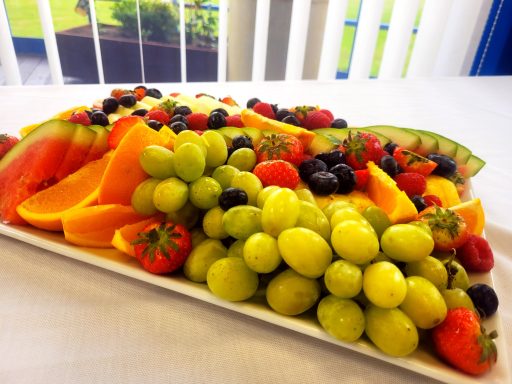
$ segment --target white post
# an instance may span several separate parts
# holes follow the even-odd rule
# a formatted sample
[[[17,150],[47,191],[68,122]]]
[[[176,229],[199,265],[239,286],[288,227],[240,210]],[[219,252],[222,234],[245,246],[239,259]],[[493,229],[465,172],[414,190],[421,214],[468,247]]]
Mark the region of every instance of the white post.
[[[22,81],[18,66],[17,59],[10,31],[5,5],[3,1],[0,4],[0,59],[5,75],[7,85],[21,85]]]
[[[186,31],[185,8],[185,4],[184,0],[180,0],[179,3],[180,30],[180,59],[181,81],[183,83],[187,81],[187,76],[186,43]]]
[[[253,59],[252,64],[252,81],[263,81],[265,78],[265,74],[267,54],[268,33],[270,13],[270,0],[258,0],[257,3],[255,25],[255,31],[254,35],[258,37],[254,39]]]
[[[285,80],[302,80],[307,37],[311,5],[311,0],[293,0],[289,38],[286,65]]]
[[[41,24],[42,26],[48,62],[50,69],[53,84],[60,85],[64,83],[56,39],[49,0],[37,0]]]
[[[102,62],[102,58],[100,45],[98,27],[95,9],[95,0],[89,0],[90,7],[91,25],[92,29],[96,60],[99,82],[100,84],[104,84],[104,74]],[[140,31],[140,25],[139,28]]]
[[[226,82],[227,70],[227,61],[228,39],[228,10],[229,4],[228,0],[219,0],[219,11],[218,15],[219,19],[218,26],[219,24],[218,33],[218,62],[217,81],[222,82]]]

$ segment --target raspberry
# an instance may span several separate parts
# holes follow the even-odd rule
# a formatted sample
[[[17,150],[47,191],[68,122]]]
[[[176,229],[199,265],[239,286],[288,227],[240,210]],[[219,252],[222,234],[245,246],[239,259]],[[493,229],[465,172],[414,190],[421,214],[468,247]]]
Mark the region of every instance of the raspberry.
[[[198,130],[203,131],[208,129],[208,117],[207,115],[203,113],[196,112],[187,115],[188,127],[189,129],[194,130]]]
[[[193,131],[199,135],[199,136],[203,135],[204,131],[202,130],[195,130]]]
[[[272,185],[276,185],[283,188],[295,189],[299,183],[300,179],[299,174],[295,166],[286,161],[280,160],[267,160],[256,165],[252,172],[260,179],[264,187]]]
[[[165,125],[169,124],[170,119],[169,115],[165,112],[161,110],[156,109],[148,112],[144,117],[148,120],[155,120]]]
[[[73,123],[85,125],[86,126],[91,125],[91,121],[88,115],[85,111],[81,111],[83,112],[76,112],[71,115],[68,120],[69,121]]]
[[[361,170],[355,170],[356,181],[356,185],[354,187],[355,191],[356,190],[362,191],[365,188],[369,178],[369,173],[368,169],[365,169]]]
[[[332,120],[327,115],[320,111],[310,111],[307,115],[302,124],[304,128],[311,130],[319,128],[325,128],[330,126]]]
[[[320,109],[319,112],[320,112],[327,116],[330,120],[331,123],[334,119],[334,116],[331,111],[330,111],[326,109]]]
[[[244,125],[241,119],[241,116],[237,114],[238,115],[233,115],[226,117],[226,126],[237,127],[241,128],[245,126]]]
[[[276,118],[275,113],[270,103],[258,102],[253,107],[253,111],[259,114],[271,119],[275,119]]]
[[[442,202],[438,196],[434,195],[426,195],[422,197],[427,205],[427,206],[438,205],[436,206],[442,207]]]
[[[420,174],[410,172],[400,173],[401,174],[396,175],[394,179],[397,184],[398,188],[406,193],[410,197],[417,195],[422,196],[426,189],[426,180],[424,176]]]
[[[456,250],[456,256],[457,258],[465,269],[470,272],[488,272],[494,267],[494,259],[492,250],[487,240],[479,236],[472,234],[471,233],[464,244]]]

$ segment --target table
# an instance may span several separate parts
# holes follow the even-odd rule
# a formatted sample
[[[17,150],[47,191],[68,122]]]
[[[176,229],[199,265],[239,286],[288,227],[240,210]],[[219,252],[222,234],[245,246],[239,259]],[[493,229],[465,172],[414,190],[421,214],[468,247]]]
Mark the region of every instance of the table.
[[[4,236],[0,236],[0,367],[0,382],[5,383],[161,383],[174,382],[185,383],[336,382],[433,383],[433,379],[344,349],[334,345],[239,314],[22,243]],[[162,91],[192,94],[203,92],[220,97],[230,94],[242,104],[252,96],[285,106],[312,104],[330,109],[354,126],[385,124],[433,130],[465,145],[488,164],[473,180],[475,195],[481,198],[487,217],[486,232],[495,253],[494,283],[500,299],[500,313],[504,325],[506,345],[512,345],[512,298],[506,294],[511,291],[512,263],[509,240],[512,233],[512,204],[509,194],[512,189],[512,174],[509,144],[512,140],[512,77],[489,77],[485,78],[447,78],[404,80],[373,80],[328,82],[306,81],[298,82],[157,84]],[[90,105],[93,100],[107,96],[114,85],[74,86],[0,87],[0,132],[16,133],[20,128],[75,105]]]

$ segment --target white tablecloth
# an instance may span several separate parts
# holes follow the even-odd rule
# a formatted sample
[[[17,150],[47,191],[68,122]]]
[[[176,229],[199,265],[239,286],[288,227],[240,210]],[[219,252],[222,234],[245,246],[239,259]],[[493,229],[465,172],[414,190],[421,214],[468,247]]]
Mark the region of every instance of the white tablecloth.
[[[431,383],[433,379],[344,349],[334,345],[239,314],[22,243],[0,235],[0,383],[191,383],[330,382]],[[512,298],[506,294],[512,290],[512,265],[510,240],[512,233],[511,204],[512,178],[510,144],[512,140],[512,77],[491,78],[454,78],[421,80],[310,82],[161,84],[157,86],[164,92],[207,93],[220,97],[230,94],[241,103],[252,97],[286,106],[312,104],[331,109],[337,117],[343,117],[353,126],[385,124],[433,130],[464,144],[488,164],[473,180],[474,193],[481,198],[487,215],[486,232],[495,253],[494,283],[500,299],[500,314],[506,332],[498,336],[512,346]],[[39,121],[74,105],[89,104],[95,99],[107,96],[114,85],[96,86],[39,87],[0,87],[0,132],[16,133],[22,126]],[[511,364],[502,358],[499,364]]]

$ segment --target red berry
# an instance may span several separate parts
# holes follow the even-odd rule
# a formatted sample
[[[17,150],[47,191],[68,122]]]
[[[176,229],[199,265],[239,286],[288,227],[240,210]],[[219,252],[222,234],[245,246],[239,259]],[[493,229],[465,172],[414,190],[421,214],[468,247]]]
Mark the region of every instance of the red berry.
[[[8,134],[0,134],[0,160],[16,143],[20,140],[16,137],[12,136]]]
[[[189,114],[185,117],[187,117],[188,125],[189,129],[194,130],[198,130],[203,131],[208,129],[208,117],[206,114],[202,113],[195,112],[190,114]]]
[[[423,198],[427,206],[431,206],[436,205],[440,207],[442,207],[442,202],[440,198],[438,196],[434,195],[424,195]]]
[[[168,124],[170,120],[170,116],[165,112],[162,110],[156,109],[148,112],[144,117],[148,120],[155,120],[165,125],[167,125]]]
[[[199,135],[199,136],[203,135],[204,131],[202,130],[195,130],[193,131]]]
[[[244,125],[241,119],[241,116],[237,114],[237,115],[226,116],[226,126],[230,127],[237,127],[241,128],[245,126]]]
[[[318,111],[326,115],[330,120],[331,123],[333,119],[334,121],[334,116],[331,111],[330,111],[326,109],[321,109]]]
[[[267,160],[256,165],[252,172],[260,179],[264,187],[271,185],[274,185],[285,188],[295,189],[299,183],[300,179],[299,174],[295,166],[286,161],[280,160]]]
[[[294,136],[286,134],[271,134],[260,141],[255,150],[257,157],[257,163],[269,160],[282,160],[290,162],[297,166],[301,164],[303,160],[304,147],[299,139]]]
[[[271,119],[275,119],[276,117],[273,109],[271,105],[267,103],[261,102],[257,102],[253,107],[253,111],[259,114]]]
[[[398,188],[406,193],[410,197],[417,195],[422,196],[426,189],[426,179],[422,174],[406,172],[396,175],[394,179],[397,184]]]
[[[467,271],[474,272],[489,272],[494,266],[494,259],[492,250],[487,240],[479,236],[471,234],[463,245],[456,250],[456,255],[462,265]]]
[[[359,190],[360,191],[364,190],[368,181],[369,177],[369,173],[368,169],[365,169],[361,170],[356,170],[354,171],[356,176],[356,184],[354,188],[355,190]]]
[[[321,128],[325,128],[330,126],[332,120],[327,115],[320,111],[312,111],[307,113],[307,115],[302,124],[304,128],[311,130]]]
[[[76,112],[71,115],[68,120],[70,122],[87,126],[91,125],[91,121],[88,115],[85,111],[81,111],[83,112]]]

